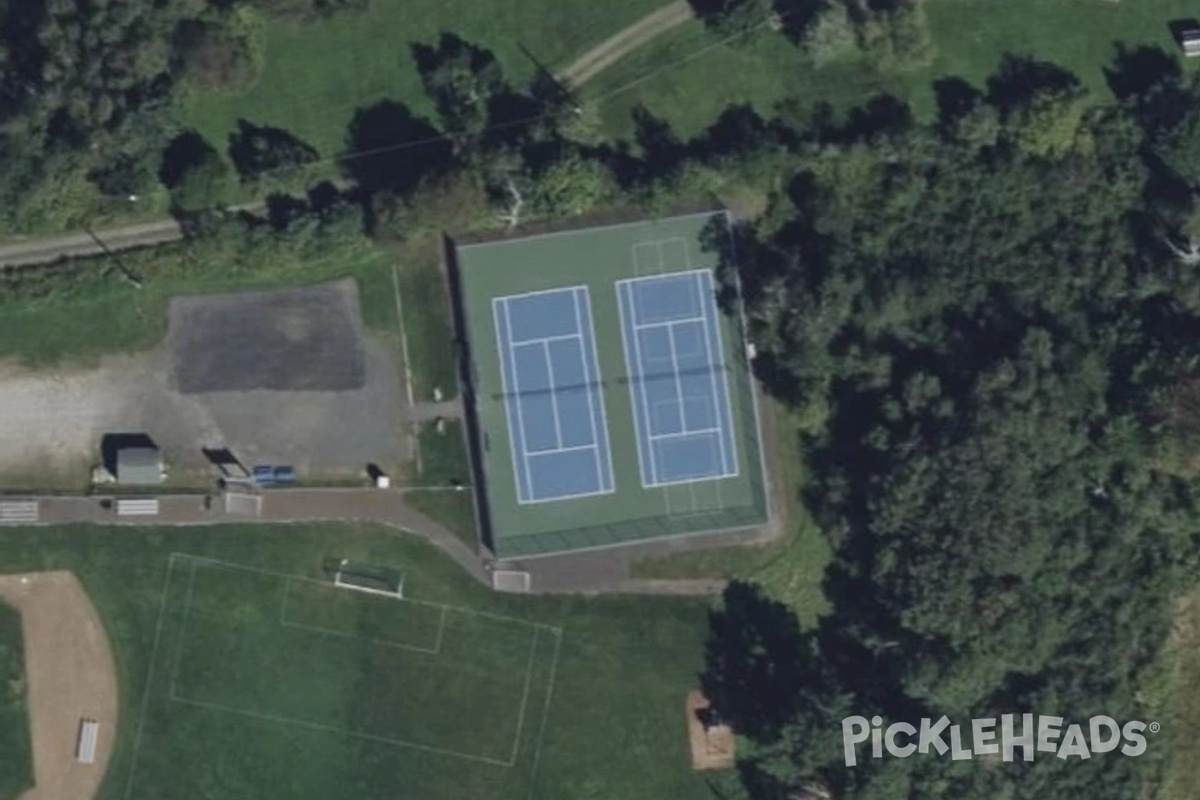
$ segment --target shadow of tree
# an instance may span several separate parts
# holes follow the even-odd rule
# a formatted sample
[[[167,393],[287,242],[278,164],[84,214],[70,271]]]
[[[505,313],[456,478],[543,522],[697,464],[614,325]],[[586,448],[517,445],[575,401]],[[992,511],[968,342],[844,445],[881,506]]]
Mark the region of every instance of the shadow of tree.
[[[247,181],[257,178],[265,173],[314,162],[319,158],[315,148],[287,131],[278,127],[256,125],[245,119],[238,119],[237,130],[229,136],[228,153],[241,179]]]
[[[1026,57],[1006,55],[997,72],[987,80],[987,101],[1001,111],[1007,112],[1024,105],[1035,96],[1043,92],[1064,92],[1076,89],[1079,85],[1078,77],[1059,65]]]
[[[777,736],[781,728],[794,716],[799,704],[799,696],[812,655],[812,639],[802,632],[795,616],[785,605],[769,598],[756,585],[735,581],[725,589],[722,609],[709,614],[710,633],[706,648],[706,665],[700,684],[716,709],[741,734],[758,741],[767,741]]]
[[[197,131],[189,130],[178,135],[170,141],[164,149],[159,174],[160,181],[168,188],[174,188],[180,184],[184,175],[190,170],[204,163],[217,155],[215,150]]]
[[[384,100],[356,112],[350,124],[347,139],[348,154],[340,161],[343,174],[356,181],[366,194],[384,189],[403,195],[412,190],[423,178],[448,169],[452,155],[450,143],[425,119],[415,116],[405,105],[389,100]]]

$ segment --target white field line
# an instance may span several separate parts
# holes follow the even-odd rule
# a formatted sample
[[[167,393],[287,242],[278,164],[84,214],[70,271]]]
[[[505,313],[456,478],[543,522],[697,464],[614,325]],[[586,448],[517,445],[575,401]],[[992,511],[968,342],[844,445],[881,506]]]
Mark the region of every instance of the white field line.
[[[540,760],[545,730],[548,720],[549,714],[557,672],[559,657],[562,641],[562,629],[555,629],[551,631],[555,637],[555,643],[551,665],[550,678],[543,705],[542,718],[536,741],[533,759],[528,779],[529,787],[528,799],[532,800],[535,792],[537,773]]]
[[[185,599],[175,655],[171,667],[168,696],[174,699],[178,671],[187,638],[187,633],[196,575],[196,564],[193,562],[189,571],[188,587]]]
[[[159,610],[147,673],[146,683],[140,708],[133,746],[133,751],[125,797],[129,800],[132,796],[138,764],[138,760],[146,716],[149,704],[157,657],[167,606],[167,598],[173,570],[174,556],[168,557],[168,566],[161,593]]]
[[[406,748],[507,768],[511,768],[513,764],[502,760],[409,741],[360,732],[334,726],[261,712],[248,711],[243,709],[176,696],[171,698],[173,702],[278,724],[290,725]]]
[[[327,589],[333,589],[332,584],[305,576],[248,566],[209,557],[180,552],[173,552],[171,557],[249,573],[308,583]],[[533,628],[544,628],[554,630],[558,628],[542,623],[531,622],[521,618],[473,609],[471,608],[409,598],[395,598],[396,602],[420,605],[506,623],[517,624]]]
[[[511,755],[509,761],[510,765],[515,765],[519,751],[521,737],[529,694],[533,671],[533,667],[539,636],[540,630],[535,628],[531,641],[523,690],[517,717],[517,725],[513,743]]]
[[[404,372],[406,395],[410,411],[415,408],[415,399],[413,385],[413,378],[403,314],[397,267],[393,262],[391,269],[393,283],[402,357],[404,364]],[[414,420],[410,425],[411,452],[419,476],[422,472],[422,463],[419,439],[419,423]]]

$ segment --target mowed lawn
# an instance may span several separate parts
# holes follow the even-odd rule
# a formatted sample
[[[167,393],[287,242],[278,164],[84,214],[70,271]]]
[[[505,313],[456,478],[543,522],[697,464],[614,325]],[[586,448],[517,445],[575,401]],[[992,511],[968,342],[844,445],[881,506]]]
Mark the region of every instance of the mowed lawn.
[[[185,120],[222,151],[239,118],[256,124],[283,127],[329,156],[344,150],[347,128],[356,110],[387,98],[406,105],[420,116],[431,116],[432,107],[425,95],[410,49],[414,43],[433,44],[444,31],[493,51],[510,83],[523,89],[538,68],[522,48],[547,69],[559,70],[580,54],[661,5],[661,0],[624,0],[618,3],[602,3],[591,0],[508,0],[502,2],[475,0],[372,0],[368,12],[338,14],[329,19],[307,23],[268,19],[264,26],[264,66],[256,83],[243,92],[195,93],[185,101]]]
[[[218,527],[201,530],[72,528],[8,531],[0,540],[0,561],[8,572],[66,568],[77,573],[96,603],[114,646],[121,685],[121,721],[114,758],[99,800],[266,797],[284,800],[427,800],[621,797],[630,800],[703,796],[704,781],[690,770],[682,701],[701,668],[708,606],[699,600],[637,598],[541,598],[494,594],[474,584],[424,541],[369,527],[299,525],[283,527]],[[405,601],[358,595],[330,587],[323,565],[344,556],[405,571]]]
[[[607,131],[616,138],[631,135],[631,110],[639,104],[670,122],[680,136],[696,135],[730,104],[748,103],[767,116],[785,100],[802,109],[824,101],[843,111],[882,91],[907,99],[920,117],[930,118],[936,111],[933,83],[940,77],[958,76],[981,88],[1008,53],[1054,62],[1074,73],[1099,98],[1111,98],[1104,69],[1112,66],[1120,42],[1128,49],[1152,45],[1177,58],[1180,51],[1170,36],[1169,21],[1200,16],[1200,8],[1188,0],[968,0],[926,0],[925,7],[936,52],[930,64],[903,74],[881,73],[874,60],[853,52],[818,69],[781,36],[764,34],[743,46],[715,45],[698,22],[689,23],[655,40],[596,78],[585,90],[583,97],[599,103]]]

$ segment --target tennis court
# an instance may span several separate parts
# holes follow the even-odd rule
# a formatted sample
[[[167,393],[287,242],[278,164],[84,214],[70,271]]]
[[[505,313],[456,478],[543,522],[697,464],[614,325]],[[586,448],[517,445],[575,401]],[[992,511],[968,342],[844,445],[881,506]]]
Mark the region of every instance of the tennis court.
[[[576,287],[493,298],[493,309],[518,499],[521,504],[544,502],[613,492],[613,473],[602,401],[587,286]]]
[[[637,439],[642,486],[655,487],[737,476],[738,472],[730,405],[712,274],[710,270],[696,270],[617,281],[622,330]]]
[[[530,556],[674,536],[757,527],[768,521],[757,406],[739,307],[717,305],[718,271],[732,269],[732,242],[723,212],[702,213],[464,244],[453,250],[452,273],[456,282],[457,320],[465,346],[474,469],[485,539],[500,558]]]

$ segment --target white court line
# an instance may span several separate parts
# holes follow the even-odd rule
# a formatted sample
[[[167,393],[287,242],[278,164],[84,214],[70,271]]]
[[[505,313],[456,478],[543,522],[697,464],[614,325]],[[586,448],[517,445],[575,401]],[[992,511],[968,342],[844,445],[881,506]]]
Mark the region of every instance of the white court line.
[[[714,434],[719,434],[722,429],[718,427],[714,428],[695,430],[685,430],[677,432],[658,434],[652,434],[648,437],[653,441],[667,439],[675,439],[687,437],[696,437]]]
[[[621,284],[642,284],[655,281],[674,280],[684,275],[696,276],[687,284],[698,296],[701,316],[687,319],[673,319],[652,323],[635,323],[635,342],[638,346],[637,361],[642,362],[637,333],[644,328],[666,328],[668,332],[677,390],[681,394],[678,354],[674,336],[674,325],[699,322],[702,326],[709,359],[710,375],[714,390],[711,398],[715,409],[723,397],[725,401],[725,422],[728,426],[728,437],[733,437],[732,409],[727,380],[719,382],[715,372],[724,368],[723,348],[719,326],[714,320],[715,299],[712,293],[713,271],[706,269],[691,269],[686,271],[622,280]],[[659,479],[658,450],[652,444],[661,438],[676,438],[665,434],[661,435],[652,434],[648,428],[646,434],[649,444],[652,479],[648,482],[643,478],[643,486],[647,488],[737,477],[739,473],[735,454],[731,469],[723,435],[718,433],[721,474],[680,481],[664,481]],[[716,336],[718,351],[722,356],[715,364],[712,357],[712,339]],[[680,401],[680,414],[686,434],[698,434],[702,432],[686,430],[686,420],[683,415],[682,401]],[[636,298],[630,313],[636,313]],[[634,294],[632,285],[625,294]],[[724,388],[722,393],[717,387],[718,382]],[[706,300],[705,289],[711,290]],[[638,432],[639,443],[643,435]]]
[[[519,342],[509,343],[513,350],[526,347],[532,347],[557,341],[570,340],[581,340],[582,336],[579,332],[572,334],[564,334],[526,340]]]
[[[722,339],[713,283],[713,275],[711,271],[705,271],[706,278],[700,278],[700,284],[706,284],[708,302],[702,306],[706,316],[705,337],[706,342],[715,337],[718,357],[717,363],[713,364],[713,377],[720,387],[722,393],[713,399],[723,397],[725,404],[725,422],[730,445],[734,444],[735,431],[732,413],[732,405],[727,376],[724,371],[726,366],[724,344]],[[737,462],[736,448],[729,454],[732,466],[725,461],[725,436],[721,436],[722,463],[725,473],[722,477],[737,477],[740,473],[740,466]],[[720,372],[720,381],[716,379],[718,368]],[[753,378],[751,378],[751,393],[753,396]]]
[[[560,417],[557,400],[558,385],[555,376],[548,343],[543,342],[543,355],[547,370],[550,386],[549,391],[558,450],[563,449],[563,441]],[[528,449],[525,455],[528,459]]]
[[[601,495],[611,494],[613,490],[609,489],[600,488],[598,489],[568,494],[561,494],[550,497],[542,498],[536,498],[524,501],[519,501],[519,505],[530,505],[560,501],[561,500],[576,499]]]
[[[588,362],[582,335],[583,327],[579,305],[579,297],[578,290],[573,290],[572,295],[576,326],[580,333],[580,350],[586,388],[585,393],[589,414],[589,423],[593,442],[596,446],[595,451],[595,465],[598,482],[603,489],[604,479],[600,458],[598,433],[596,429],[596,416],[592,396],[591,370]]]
[[[528,456],[529,448],[526,431],[524,427],[522,393],[519,383],[519,372],[512,344],[513,340],[509,303],[506,297],[505,302],[505,324],[509,353],[512,359],[512,377],[517,421],[520,434],[520,449],[525,469],[524,471],[526,494],[529,498],[534,495],[531,472],[529,467]],[[522,500],[519,495],[518,501]]]
[[[532,451],[527,454],[529,458],[533,458],[541,456],[553,455],[584,450],[595,450],[597,446],[593,444],[579,445],[550,448],[540,450]]]
[[[689,323],[699,323],[704,324],[707,319],[703,316],[694,316],[690,317],[682,317],[674,318],[648,323],[639,323],[634,326],[638,332],[649,329],[666,328],[671,328],[677,325]]]
[[[645,439],[650,424],[648,399],[645,390],[645,380],[641,370],[642,362],[636,329],[631,329],[626,321],[625,301],[627,297],[630,302],[629,315],[633,316],[636,312],[627,281],[617,281],[616,286],[618,311],[621,323],[622,336],[625,341],[624,353],[627,370],[630,374],[630,394],[632,406],[636,409],[638,405],[637,395],[640,390],[642,402],[643,418],[646,431],[635,425],[639,456],[639,468],[643,487],[653,484],[656,477],[653,473],[655,466],[650,444]],[[648,463],[652,475],[647,476],[646,471]],[[634,387],[634,383],[638,384],[638,391]],[[636,325],[636,320],[632,320],[631,324]]]
[[[674,327],[668,327],[667,331],[671,357],[672,367],[676,392],[676,400],[680,418],[681,429],[686,432],[690,432],[687,428],[687,424],[683,404],[682,383],[677,354],[677,349],[674,334]]]
[[[708,307],[704,306],[705,314],[703,333],[706,361],[711,365],[710,378],[713,399],[719,402],[721,396],[718,381],[718,371],[724,379],[724,363],[723,352],[718,351],[718,359],[714,360],[711,343],[712,336],[708,316]],[[721,462],[722,472],[728,474],[730,469],[725,440],[725,436],[718,435],[718,443]],[[719,382],[724,384],[727,416],[727,423],[730,427],[728,434],[732,442],[733,431],[727,379]],[[696,289],[703,297],[702,279],[698,279]],[[714,418],[720,412],[714,409]],[[736,452],[734,458],[736,473]],[[715,304],[715,300],[709,302]]]
[[[607,473],[603,476],[607,479],[607,489],[609,493],[615,491],[615,485],[612,449],[605,401],[601,391],[602,383],[602,375],[598,358],[594,321],[592,317],[590,301],[590,291],[587,286],[580,287],[583,297],[583,308],[587,321],[587,333],[590,353],[584,355],[590,355],[590,371],[594,371],[597,401],[600,407],[601,415],[601,430],[606,458]]]
[[[514,410],[509,398],[513,398],[507,385],[507,370],[509,363],[505,356],[504,338],[500,322],[500,311],[503,310],[506,328],[508,327],[507,306],[504,298],[493,298],[492,305],[494,324],[496,331],[496,344],[499,361],[502,394],[504,398],[509,445],[517,491],[518,502],[522,501],[523,497],[528,494],[527,490],[528,464],[523,474],[517,459],[517,442],[514,432],[513,418]],[[511,356],[511,344],[508,348]],[[515,374],[515,362],[512,366]],[[519,407],[515,410],[519,416]],[[522,432],[522,450],[524,445]],[[514,373],[513,380],[517,380]],[[520,422],[518,418],[517,422],[519,427]],[[525,477],[526,481],[521,480]]]
[[[571,290],[582,287],[583,285],[577,286],[557,287],[546,289],[506,295],[495,299],[507,300],[518,299],[551,294],[558,294],[570,292]]]

